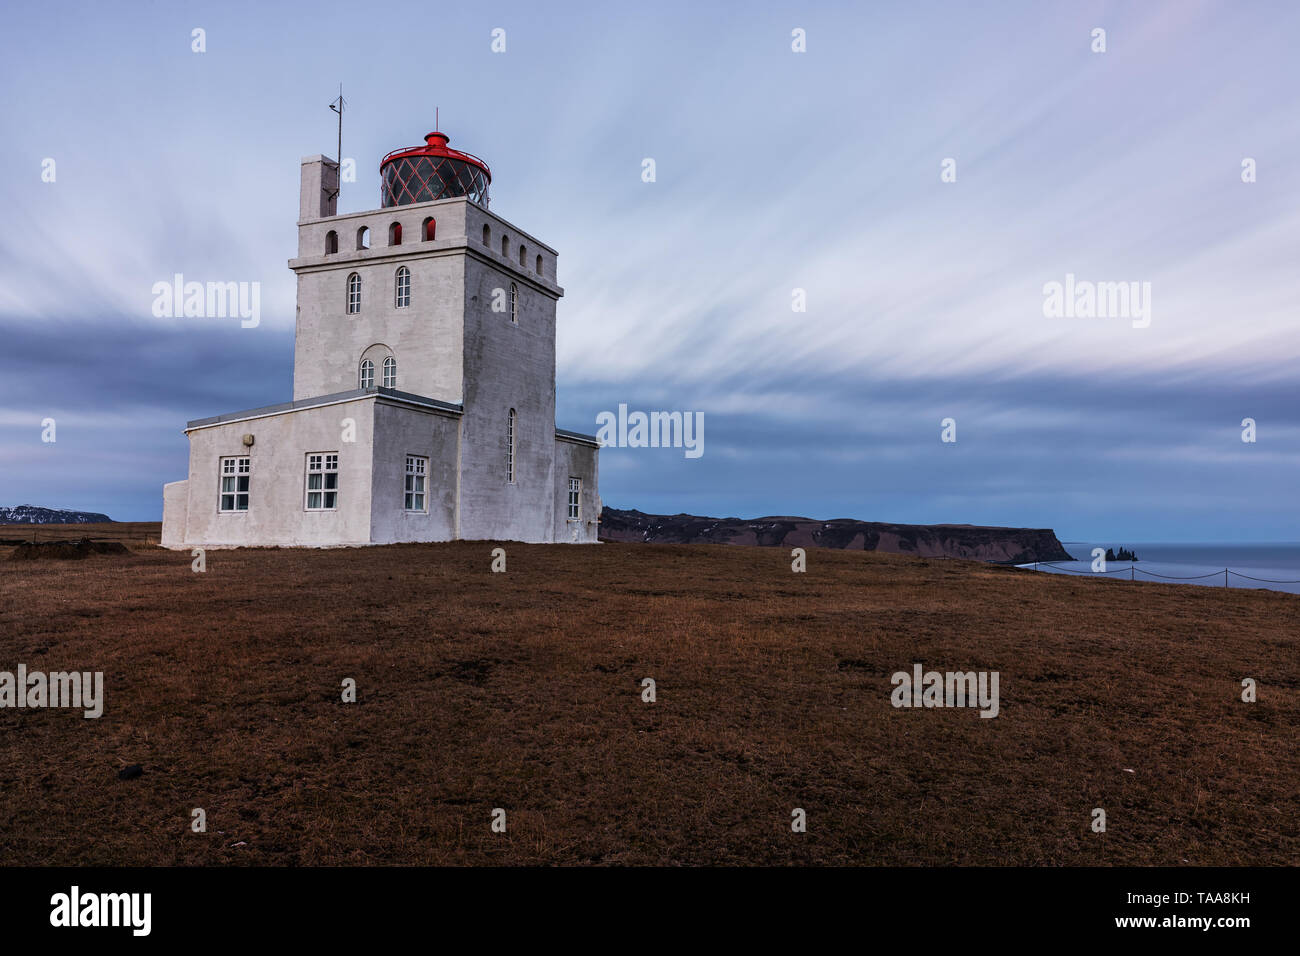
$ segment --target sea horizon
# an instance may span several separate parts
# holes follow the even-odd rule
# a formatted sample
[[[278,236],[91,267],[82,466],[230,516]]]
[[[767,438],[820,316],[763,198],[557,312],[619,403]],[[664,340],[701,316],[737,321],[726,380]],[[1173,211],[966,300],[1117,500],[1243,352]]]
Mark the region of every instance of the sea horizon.
[[[1300,542],[1248,543],[1220,542],[1152,542],[1112,541],[1063,541],[1062,545],[1075,561],[1035,562],[1019,566],[1053,573],[1100,576],[1122,581],[1137,580],[1208,586],[1272,590],[1300,594]],[[1093,569],[1092,548],[1120,550],[1121,546],[1137,555],[1137,561],[1108,561],[1104,572]]]

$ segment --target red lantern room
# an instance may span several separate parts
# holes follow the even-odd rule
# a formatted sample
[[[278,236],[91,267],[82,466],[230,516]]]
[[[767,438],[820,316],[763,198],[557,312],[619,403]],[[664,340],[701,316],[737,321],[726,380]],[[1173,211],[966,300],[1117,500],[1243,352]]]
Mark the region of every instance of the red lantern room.
[[[396,150],[385,156],[381,163],[381,204],[384,208],[463,196],[487,208],[491,174],[487,164],[476,156],[448,147],[449,136],[436,131],[426,134],[426,145]]]

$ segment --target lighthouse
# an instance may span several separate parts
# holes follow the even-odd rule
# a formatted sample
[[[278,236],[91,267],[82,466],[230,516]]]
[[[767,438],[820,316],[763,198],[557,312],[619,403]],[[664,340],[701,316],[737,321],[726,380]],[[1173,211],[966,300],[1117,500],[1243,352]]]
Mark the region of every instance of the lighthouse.
[[[301,161],[297,255],[287,263],[298,280],[291,401],[187,422],[190,454],[188,478],[164,486],[163,544],[170,547],[275,546],[339,546],[462,539],[595,543],[599,521],[598,445],[594,436],[555,427],[555,311],[560,296],[556,249],[489,210],[490,169],[484,159],[452,147],[449,135],[435,130],[420,145],[394,150],[381,159],[379,208],[338,215],[339,165],[321,154]]]

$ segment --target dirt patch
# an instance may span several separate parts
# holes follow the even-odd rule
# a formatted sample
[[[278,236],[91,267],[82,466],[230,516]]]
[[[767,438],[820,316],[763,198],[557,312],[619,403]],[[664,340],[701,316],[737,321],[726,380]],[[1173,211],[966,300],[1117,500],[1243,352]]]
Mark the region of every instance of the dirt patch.
[[[17,542],[10,556],[10,561],[47,560],[82,560],[94,554],[131,554],[130,550],[120,542],[112,541],[97,541],[87,538],[82,538],[74,541]]]
[[[445,673],[457,680],[477,686],[484,686],[487,682],[492,667],[501,662],[487,659],[476,659],[455,662]]]

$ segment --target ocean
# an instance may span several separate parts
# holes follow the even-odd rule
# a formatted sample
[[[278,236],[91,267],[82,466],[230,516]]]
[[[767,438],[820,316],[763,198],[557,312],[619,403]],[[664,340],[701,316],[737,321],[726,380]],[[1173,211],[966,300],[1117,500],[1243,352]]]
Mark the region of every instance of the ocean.
[[[1038,569],[1047,573],[1084,574],[1125,581],[1136,580],[1224,587],[1227,568],[1226,585],[1233,588],[1259,588],[1300,594],[1300,543],[1252,544],[1198,543],[1187,544],[1116,541],[1100,542],[1068,542],[1062,542],[1067,552],[1080,560],[1037,565]],[[1139,556],[1130,572],[1130,561],[1107,562],[1106,573],[1093,572],[1091,552],[1094,547],[1118,549],[1123,547]],[[1036,568],[1033,563],[1021,567]]]

